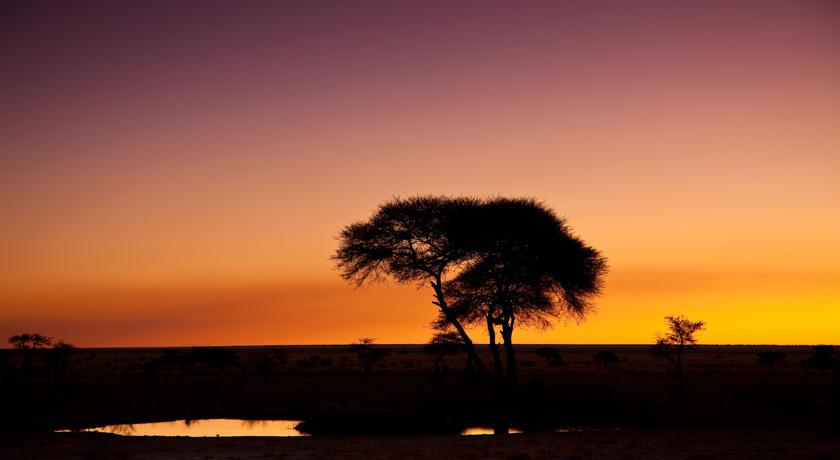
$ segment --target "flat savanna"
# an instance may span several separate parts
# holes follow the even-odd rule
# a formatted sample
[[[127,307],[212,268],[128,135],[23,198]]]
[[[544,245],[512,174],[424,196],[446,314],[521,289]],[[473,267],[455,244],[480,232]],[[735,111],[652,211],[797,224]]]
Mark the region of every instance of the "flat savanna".
[[[699,346],[687,356],[683,384],[669,371],[668,362],[650,355],[648,346],[596,345],[519,345],[519,377],[515,402],[511,410],[513,426],[526,432],[499,439],[491,436],[457,437],[458,427],[489,424],[496,407],[487,388],[467,368],[464,353],[447,354],[434,369],[439,356],[418,345],[381,345],[387,352],[365,377],[355,352],[347,346],[228,347],[208,349],[80,349],[61,370],[35,365],[24,375],[16,364],[20,357],[11,352],[2,371],[4,437],[0,439],[0,458],[333,458],[337,457],[404,458],[839,458],[838,415],[839,371],[805,366],[813,347]],[[124,437],[101,433],[51,433],[57,429],[78,429],[102,425],[203,418],[288,419],[309,421],[315,436],[300,438],[200,438]],[[757,352],[784,352],[785,357],[771,366],[758,363]],[[545,347],[552,348],[561,359],[546,358]],[[613,352],[616,362],[604,358],[604,351]]]

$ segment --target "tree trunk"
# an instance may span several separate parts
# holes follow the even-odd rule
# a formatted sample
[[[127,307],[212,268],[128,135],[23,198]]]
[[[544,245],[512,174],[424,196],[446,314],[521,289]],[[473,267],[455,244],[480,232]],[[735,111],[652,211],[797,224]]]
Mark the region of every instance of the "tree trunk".
[[[496,342],[496,336],[492,316],[489,314],[486,318],[488,337],[489,341],[488,342],[493,360],[496,392],[499,393],[502,388],[503,382],[503,368],[499,348]]]
[[[458,319],[454,317],[447,305],[441,288],[442,282],[441,277],[437,276],[436,280],[431,282],[431,284],[435,293],[436,303],[447,320],[456,330],[459,334],[463,342],[465,350],[471,358],[478,369],[479,373],[485,380],[490,381],[490,377],[486,367],[476,351],[475,346],[464,328]]]
[[[506,388],[506,393],[512,395],[517,382],[517,363],[512,339],[513,329],[513,319],[511,319],[509,324],[503,324],[502,332],[507,362],[505,386]]]
[[[503,413],[507,423],[510,424],[515,389],[517,378],[517,363],[514,349],[512,341],[513,327],[513,321],[511,318],[510,322],[506,321],[502,324],[502,334],[506,358],[506,374],[501,393],[502,399],[499,410]]]
[[[502,362],[499,347],[496,341],[496,337],[492,315],[488,315],[486,319],[489,344],[494,366],[494,393],[496,401],[496,409],[494,413],[494,435],[504,435],[508,434],[509,420],[507,414],[506,406],[505,385]]]

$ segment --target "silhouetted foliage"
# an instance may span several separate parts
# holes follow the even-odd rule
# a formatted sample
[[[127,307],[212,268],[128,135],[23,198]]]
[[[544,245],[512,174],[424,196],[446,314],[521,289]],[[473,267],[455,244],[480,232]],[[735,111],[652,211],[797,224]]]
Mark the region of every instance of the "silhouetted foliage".
[[[53,339],[38,333],[25,333],[13,336],[8,339],[8,343],[12,345],[15,348],[21,350],[31,350],[42,349],[52,345]]]
[[[62,376],[66,373],[69,363],[71,357],[77,350],[75,346],[71,344],[59,341],[50,348],[44,350],[44,359],[47,365],[53,370],[53,374]]]
[[[415,283],[433,288],[435,299],[433,303],[463,339],[465,347],[483,375],[486,371],[469,336],[449,306],[443,291],[444,280],[451,272],[456,271],[471,258],[473,245],[473,219],[482,202],[472,198],[452,198],[440,196],[420,196],[404,199],[395,199],[380,205],[376,213],[367,221],[354,223],[344,228],[339,237],[339,246],[333,258],[344,279],[359,286],[369,282],[383,281],[387,276],[402,284]]]
[[[375,339],[369,338],[361,338],[356,342],[351,344],[351,348],[355,351],[365,379],[368,378],[373,367],[377,363],[389,353],[389,350],[374,345]]]
[[[32,379],[34,370],[36,370],[35,365],[35,359],[36,353],[42,351],[53,344],[53,339],[39,333],[23,333],[9,337],[8,343],[21,353],[23,360],[21,367],[23,373],[30,382]]]
[[[548,327],[552,319],[562,316],[582,318],[591,310],[593,297],[598,294],[607,269],[605,260],[596,250],[583,243],[553,211],[535,200],[502,198],[485,199],[424,196],[386,202],[368,221],[349,225],[340,234],[340,245],[334,258],[345,279],[358,285],[390,276],[398,282],[432,286],[440,316],[435,325],[439,330],[454,329],[462,339],[464,348],[499,398],[507,400],[516,383],[516,359],[512,339],[515,325]],[[489,374],[464,327],[465,324],[485,324],[494,364],[494,374]],[[503,364],[496,339],[497,326],[505,349],[505,360]]]
[[[442,331],[434,334],[427,345],[425,346],[424,351],[429,354],[436,355],[434,365],[432,380],[436,379],[440,373],[440,364],[446,356],[460,352],[466,352],[464,343],[460,335],[454,331]],[[472,368],[472,358],[467,354],[467,362],[466,366],[467,372],[471,372]]]
[[[603,276],[606,272],[606,263],[599,253],[574,236],[566,224],[550,209],[535,200],[498,198],[485,201],[475,221],[474,257],[457,277],[445,283],[444,290],[454,311],[464,324],[480,325],[486,328],[492,358],[497,393],[508,399],[513,392],[517,378],[517,362],[513,342],[513,334],[516,326],[549,327],[553,319],[564,317],[583,318],[592,309],[592,300],[600,291]],[[504,361],[496,340],[497,327],[504,349]],[[437,325],[446,325],[447,318],[441,315]]]
[[[598,363],[608,365],[615,364],[620,362],[619,357],[612,351],[606,350],[597,353],[593,355],[593,360]]]
[[[655,343],[649,347],[649,354],[656,359],[670,359],[672,352],[672,346],[658,339]]]
[[[556,348],[546,347],[541,347],[536,350],[537,355],[542,357],[546,360],[546,364],[551,367],[557,367],[566,365],[566,363]]]
[[[664,333],[658,334],[656,343],[651,350],[652,354],[657,357],[668,359],[670,363],[670,367],[675,373],[681,385],[684,383],[684,374],[683,367],[685,354],[692,349],[697,340],[695,334],[700,331],[705,329],[705,323],[702,321],[692,321],[681,315],[679,316],[666,316],[665,320],[668,330]]]
[[[814,347],[814,354],[805,359],[804,363],[806,367],[816,369],[835,369],[840,368],[840,362],[835,355],[833,345],[819,345]]]
[[[757,362],[763,367],[772,368],[778,363],[783,361],[787,356],[784,352],[769,351],[764,352],[760,352],[756,354]]]

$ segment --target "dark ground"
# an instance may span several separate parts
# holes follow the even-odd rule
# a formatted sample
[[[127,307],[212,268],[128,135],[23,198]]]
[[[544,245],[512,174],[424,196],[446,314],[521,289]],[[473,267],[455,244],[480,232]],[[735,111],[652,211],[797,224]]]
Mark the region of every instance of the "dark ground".
[[[812,347],[703,346],[688,356],[685,385],[680,387],[664,361],[653,359],[645,346],[554,346],[567,364],[551,366],[532,346],[520,346],[521,377],[512,423],[529,432],[497,439],[490,436],[416,435],[425,432],[457,432],[463,425],[488,423],[495,409],[485,388],[464,373],[464,355],[451,355],[444,360],[441,374],[433,379],[433,358],[419,346],[395,345],[365,380],[355,355],[348,347],[236,347],[210,350],[180,349],[83,349],[73,355],[65,368],[34,355],[28,371],[19,352],[0,356],[4,437],[0,438],[0,458],[334,458],[338,457],[407,458],[802,458],[840,458],[838,431],[838,402],[840,372],[803,365],[813,353]],[[184,418],[268,418],[309,420],[322,431],[339,433],[353,427],[369,436],[315,436],[307,438],[132,438],[93,433],[50,433],[53,429],[81,428],[102,424],[168,420]],[[755,353],[778,350],[787,356],[771,368],[758,364]],[[599,363],[592,355],[605,350],[614,352],[620,360],[612,364]],[[553,433],[551,428],[567,426],[588,427],[583,432]],[[415,436],[393,436],[394,426]]]

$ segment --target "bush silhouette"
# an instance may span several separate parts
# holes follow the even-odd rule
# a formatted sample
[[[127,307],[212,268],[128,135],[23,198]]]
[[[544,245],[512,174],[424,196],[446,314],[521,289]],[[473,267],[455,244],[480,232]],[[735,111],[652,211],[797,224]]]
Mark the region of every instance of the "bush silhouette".
[[[546,360],[546,364],[550,367],[554,367],[565,366],[566,363],[556,348],[546,347],[541,347],[536,350],[536,354]]]
[[[77,349],[74,345],[60,341],[53,345],[53,347],[44,350],[44,359],[47,365],[51,368],[54,375],[57,376],[63,376],[66,374],[69,364],[71,356],[76,353]]]
[[[431,380],[435,380],[439,376],[441,368],[441,363],[446,356],[460,352],[466,352],[465,345],[460,335],[454,331],[444,331],[435,333],[428,343],[424,348],[424,352],[428,354],[435,355],[434,368]],[[472,372],[472,361],[471,356],[467,354],[466,372]]]
[[[377,363],[389,353],[389,350],[374,345],[375,339],[369,338],[362,338],[352,344],[351,343],[351,348],[356,352],[359,363],[363,373],[364,379],[368,378],[374,365]]]
[[[702,321],[692,321],[684,316],[666,316],[665,321],[669,329],[664,333],[659,334],[655,345],[650,350],[652,355],[657,358],[663,358],[669,360],[669,369],[673,370],[681,386],[684,384],[684,359],[687,352],[692,350],[697,341],[695,334],[700,331],[705,329],[705,323]]]

